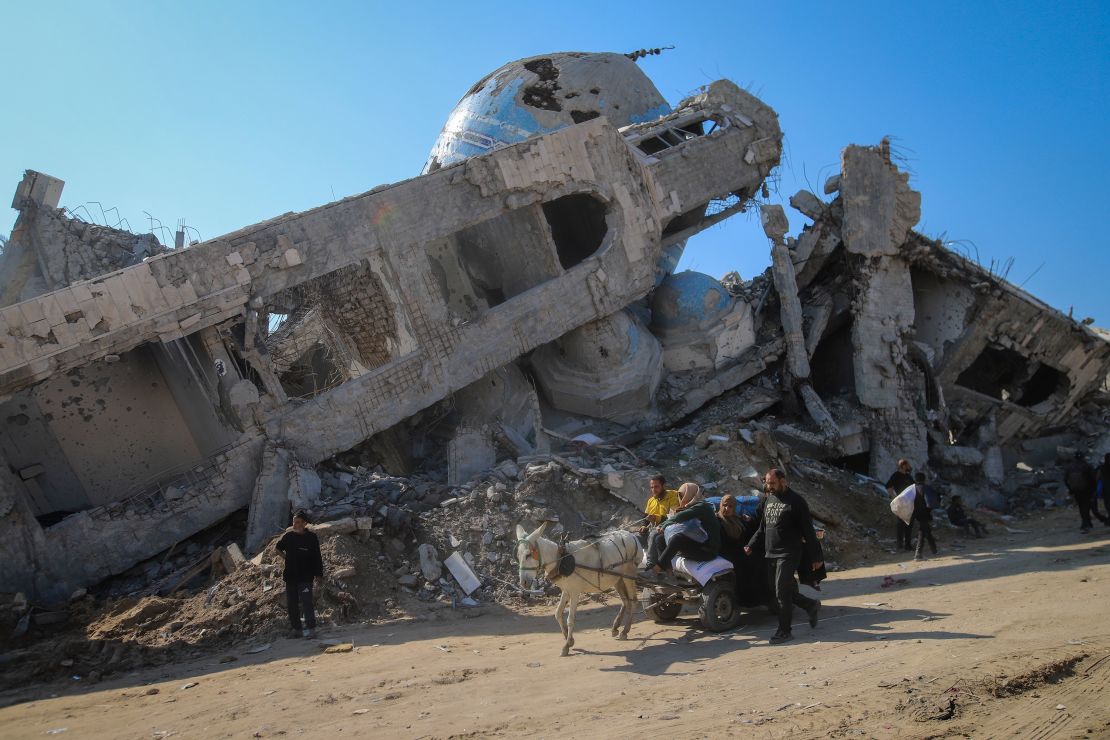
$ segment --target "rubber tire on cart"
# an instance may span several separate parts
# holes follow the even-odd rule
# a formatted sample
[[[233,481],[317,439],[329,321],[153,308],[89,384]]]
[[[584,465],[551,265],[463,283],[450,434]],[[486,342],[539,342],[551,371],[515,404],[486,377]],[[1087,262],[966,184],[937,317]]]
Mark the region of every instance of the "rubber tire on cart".
[[[720,579],[711,582],[704,587],[699,612],[700,622],[705,629],[715,632],[719,632],[733,628],[738,624],[741,614],[736,599],[734,586],[730,579]]]
[[[680,601],[669,601],[665,603],[658,603],[667,596],[647,587],[641,594],[641,604],[647,616],[657,623],[666,623],[671,622],[681,613],[682,605]]]

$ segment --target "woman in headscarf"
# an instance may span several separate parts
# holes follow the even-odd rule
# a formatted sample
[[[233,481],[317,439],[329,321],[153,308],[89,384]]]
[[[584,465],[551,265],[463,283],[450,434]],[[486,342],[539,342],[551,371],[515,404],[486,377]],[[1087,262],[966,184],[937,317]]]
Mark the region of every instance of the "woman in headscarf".
[[[704,501],[700,486],[689,481],[679,488],[680,498],[680,509],[662,522],[659,528],[665,535],[654,538],[649,549],[647,567],[656,574],[671,570],[671,560],[677,555],[700,561],[712,560],[720,548],[720,525],[712,505]],[[665,546],[659,551],[661,542],[665,542]]]
[[[717,514],[721,528],[721,544],[720,555],[733,563],[736,580],[736,592],[740,601],[747,606],[766,602],[766,581],[764,560],[761,553],[744,554],[744,548],[758,528],[759,519],[748,515],[740,515],[736,514],[737,500],[733,494],[725,494],[721,499]]]
[[[736,512],[736,497],[731,494],[726,494],[721,497],[717,514],[721,530],[721,540],[720,555],[738,566],[740,560],[743,556],[743,546],[747,541],[744,537],[746,531],[745,522]]]

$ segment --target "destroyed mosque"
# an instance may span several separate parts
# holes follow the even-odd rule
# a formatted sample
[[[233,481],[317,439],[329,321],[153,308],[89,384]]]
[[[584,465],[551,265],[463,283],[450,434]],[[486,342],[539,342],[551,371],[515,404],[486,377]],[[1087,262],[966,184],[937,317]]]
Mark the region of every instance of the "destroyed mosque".
[[[844,148],[840,168],[819,193],[801,191],[789,198],[802,229],[793,235],[783,208],[766,204],[769,179],[780,162],[783,135],[774,109],[725,79],[671,108],[629,54],[561,53],[512,62],[477,82],[454,109],[420,176],[298,213],[288,213],[205,242],[168,250],[153,237],[85,221],[59,205],[63,181],[28,170],[12,200],[19,217],[0,258],[0,552],[5,562],[0,590],[55,600],[109,578],[246,508],[249,552],[288,525],[291,505],[311,508],[321,489],[315,466],[360,445],[387,471],[405,471],[426,458],[446,459],[448,484],[458,485],[502,460],[542,452],[584,433],[617,443],[674,424],[722,393],[740,397],[741,421],[775,411],[775,437],[802,454],[885,479],[898,457],[970,484],[980,501],[1004,508],[1016,448],[1064,429],[1085,399],[1103,386],[1110,364],[1110,347],[1099,332],[1038,301],[998,275],[916,231],[921,202],[884,143]],[[688,239],[725,218],[757,211],[770,243],[772,268],[753,280],[674,271]],[[647,490],[619,492],[640,504]]]

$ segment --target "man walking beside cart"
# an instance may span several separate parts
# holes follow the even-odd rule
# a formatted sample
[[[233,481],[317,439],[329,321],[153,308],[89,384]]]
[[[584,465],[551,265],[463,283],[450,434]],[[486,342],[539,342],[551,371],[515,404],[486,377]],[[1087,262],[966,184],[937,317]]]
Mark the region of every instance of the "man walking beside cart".
[[[811,628],[817,625],[820,602],[805,596],[799,592],[795,574],[803,560],[808,561],[812,571],[818,571],[824,567],[822,550],[814,529],[808,505],[802,497],[788,486],[785,474],[780,469],[774,468],[765,474],[764,489],[769,494],[764,504],[763,516],[759,528],[744,550],[749,554],[763,547],[766,560],[769,583],[778,606],[778,629],[770,639],[771,645],[793,640],[792,629],[793,606],[797,605],[807,612]]]

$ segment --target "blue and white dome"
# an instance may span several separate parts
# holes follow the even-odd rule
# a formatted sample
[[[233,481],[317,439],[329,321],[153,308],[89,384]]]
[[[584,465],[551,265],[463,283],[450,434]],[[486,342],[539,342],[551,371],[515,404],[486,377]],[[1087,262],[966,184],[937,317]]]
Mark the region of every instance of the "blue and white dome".
[[[692,271],[684,271],[669,276],[656,288],[652,300],[652,330],[656,333],[703,327],[730,311],[735,300],[718,280],[706,274]]]

